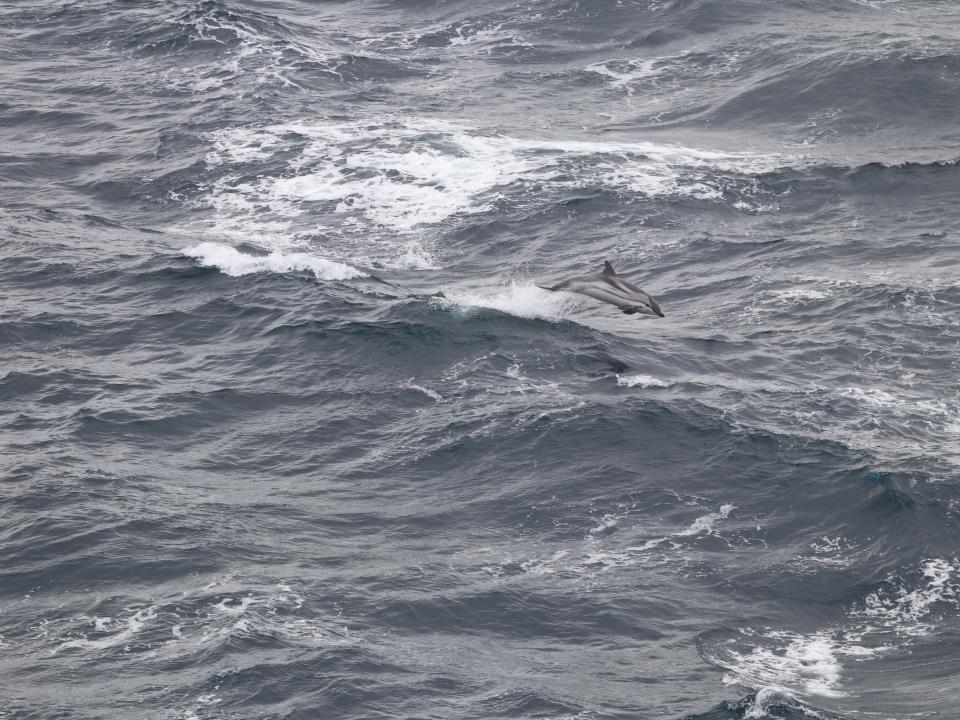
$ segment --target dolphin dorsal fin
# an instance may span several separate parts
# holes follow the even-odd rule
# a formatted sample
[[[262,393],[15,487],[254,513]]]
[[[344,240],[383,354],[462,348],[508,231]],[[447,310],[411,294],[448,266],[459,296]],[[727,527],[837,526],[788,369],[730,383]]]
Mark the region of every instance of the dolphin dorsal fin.
[[[608,275],[616,275],[615,271],[611,264],[605,260],[604,263],[604,268],[601,274]]]

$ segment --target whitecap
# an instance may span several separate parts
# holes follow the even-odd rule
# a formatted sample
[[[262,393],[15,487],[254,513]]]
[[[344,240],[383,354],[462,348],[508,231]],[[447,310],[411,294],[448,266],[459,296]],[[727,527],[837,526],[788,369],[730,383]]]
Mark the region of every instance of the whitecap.
[[[525,42],[521,36],[516,35],[503,28],[503,22],[486,27],[476,27],[466,24],[456,28],[456,35],[449,40],[449,46],[463,46],[477,44],[507,43],[529,47],[529,43]]]
[[[615,528],[623,516],[615,513],[607,513],[600,518],[595,526],[589,529],[586,534],[588,538],[600,534],[604,533]]]
[[[762,690],[766,694],[841,696],[849,694],[843,688],[844,663],[859,661],[895,650],[903,651],[918,638],[936,631],[934,613],[936,608],[949,607],[955,610],[960,604],[960,563],[955,559],[931,558],[922,562],[920,582],[892,577],[883,588],[872,593],[847,612],[847,621],[841,625],[823,628],[811,633],[772,629],[740,628],[735,635],[705,648],[705,656],[728,671],[724,681]],[[832,550],[840,546],[842,541],[825,538],[818,548]]]
[[[124,620],[124,628],[116,633],[93,639],[85,637],[63,641],[52,650],[53,654],[68,649],[88,649],[101,650],[124,644],[135,637],[138,632],[150,621],[155,619],[157,615],[157,608],[150,606],[136,611]],[[100,631],[117,622],[109,618],[96,618],[94,622],[95,630]]]
[[[927,620],[933,608],[939,604],[949,604],[956,608],[960,603],[960,563],[942,558],[934,558],[924,561],[922,573],[925,582],[918,587],[912,587],[900,580],[895,581],[892,586],[872,593],[865,599],[863,607],[854,612],[854,616],[867,622],[869,631],[888,630],[904,635],[925,635],[933,628]]]
[[[332,280],[341,280],[367,276],[363,272],[348,265],[305,253],[282,253],[276,250],[268,255],[260,256],[244,253],[230,246],[212,242],[203,242],[182,251],[184,256],[196,259],[201,265],[215,267],[225,274],[236,277],[253,273],[272,272],[310,271],[319,279]]]
[[[385,261],[384,265],[391,268],[424,270],[441,269],[441,266],[435,257],[418,242],[412,240],[404,243],[397,257],[392,260]]]
[[[196,204],[215,209],[210,224],[221,233],[248,238],[265,229],[281,243],[292,235],[316,233],[318,211],[332,230],[369,248],[371,238],[386,245],[382,260],[389,260],[410,236],[462,214],[488,212],[506,193],[506,187],[524,193],[527,186],[560,190],[597,186],[628,196],[685,196],[713,202],[743,200],[721,173],[749,174],[771,171],[783,165],[783,157],[740,151],[727,152],[662,143],[520,138],[445,121],[417,118],[382,118],[375,121],[334,124],[288,123],[256,128],[228,128],[211,132],[207,162],[212,165],[239,166],[237,174],[222,176]],[[271,171],[251,180],[248,164],[269,160],[282,153],[287,156],[282,172]],[[410,266],[435,266],[434,260],[414,251]],[[758,190],[749,187],[751,198]]]
[[[867,388],[849,387],[839,391],[841,396],[854,399],[867,404],[879,407],[894,407],[903,404],[904,401],[898,398],[890,392],[876,388]]]
[[[623,375],[617,374],[617,386],[630,388],[637,387],[646,388],[650,387],[659,388],[665,388],[673,385],[675,381],[669,380],[663,380],[652,376],[640,374],[632,375]]]
[[[693,523],[687,528],[674,534],[676,537],[704,534],[708,535],[713,534],[713,526],[714,522],[720,519],[726,519],[735,506],[731,504],[723,504],[718,511],[701,516],[695,519]]]
[[[431,389],[408,381],[403,387],[419,392],[431,398],[437,402],[442,402],[443,398],[441,394]]]
[[[843,657],[859,658],[874,655],[877,650],[845,642],[827,630],[807,634],[767,628],[763,630],[741,629],[738,634],[714,650],[718,656],[712,658],[717,664],[728,669],[723,682],[757,689],[765,694],[800,695],[814,695],[824,697],[843,697],[847,695],[842,686],[843,670]]]
[[[247,596],[238,600],[232,597],[227,597],[223,599],[213,607],[216,611],[227,615],[238,616],[245,614],[247,610],[256,600],[251,596]]]

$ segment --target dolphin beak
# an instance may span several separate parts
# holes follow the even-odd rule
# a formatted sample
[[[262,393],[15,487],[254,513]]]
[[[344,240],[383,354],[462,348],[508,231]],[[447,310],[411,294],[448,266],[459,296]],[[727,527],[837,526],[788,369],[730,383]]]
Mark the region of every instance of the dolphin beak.
[[[654,313],[659,317],[666,317],[656,302],[651,298],[650,302],[650,306]]]

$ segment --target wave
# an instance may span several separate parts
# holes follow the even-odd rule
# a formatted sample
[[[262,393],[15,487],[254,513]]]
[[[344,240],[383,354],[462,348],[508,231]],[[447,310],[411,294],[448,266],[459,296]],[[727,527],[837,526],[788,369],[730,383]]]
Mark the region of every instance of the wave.
[[[723,688],[720,679],[756,692],[703,718],[835,717],[797,700],[888,717],[949,715],[960,615],[956,484],[960,419],[953,380],[960,281],[951,224],[960,166],[948,128],[810,147],[867,126],[852,111],[892,121],[867,73],[885,74],[916,103],[927,89],[934,123],[954,104],[955,66],[941,28],[907,37],[943,5],[919,2],[861,32],[878,10],[839,0],[629,0],[604,4],[559,0],[482,7],[460,0],[353,5],[182,1],[148,4],[63,2],[59,20],[31,28],[33,10],[17,11],[11,92],[0,112],[23,146],[3,166],[15,192],[0,218],[11,251],[0,267],[10,312],[0,331],[17,371],[0,378],[16,502],[1,544],[5,599],[0,675],[11,668],[35,706],[12,712],[47,717],[73,711],[48,705],[64,676],[92,715],[152,706],[189,719],[232,714],[254,705],[264,715],[350,713],[444,715],[452,703],[471,716],[646,715],[677,718],[747,691]],[[591,266],[609,256],[677,309],[666,322],[636,322],[575,295],[542,292],[532,281]],[[375,284],[373,272],[415,292],[447,291],[433,300]],[[148,236],[137,225],[186,230]],[[124,698],[111,693],[111,677],[124,677]],[[225,579],[238,566],[265,575]],[[747,106],[766,92],[780,106]],[[299,581],[270,572],[286,565]]]
[[[485,55],[534,48],[518,30],[512,27],[517,19],[499,15],[484,17],[474,14],[469,18],[446,24],[432,24],[412,29],[373,35],[359,40],[364,47],[374,47],[383,51],[424,51],[434,54],[439,48],[450,49],[463,48],[471,55],[475,48]]]
[[[341,618],[323,616],[308,604],[306,597],[294,581],[278,579],[272,587],[259,578],[237,578],[229,575],[212,580],[201,588],[188,588],[174,596],[131,599],[124,604],[118,597],[105,598],[92,605],[92,615],[52,613],[44,620],[45,632],[18,637],[16,645],[34,645],[52,655],[64,655],[92,662],[113,663],[132,653],[149,666],[160,667],[172,662],[189,665],[200,664],[228,652],[232,646],[281,641],[302,647],[325,647],[353,644],[354,640]]]
[[[183,255],[197,260],[201,265],[218,268],[223,273],[236,277],[254,273],[271,272],[279,273],[297,271],[312,272],[317,279],[330,280],[342,280],[369,276],[367,274],[351,266],[305,253],[283,253],[275,251],[267,255],[253,255],[244,253],[230,246],[212,242],[203,242],[182,251]]]
[[[906,50],[899,43],[878,41],[868,46],[822,55],[802,56],[776,68],[758,68],[753,81],[730,98],[724,99],[706,114],[718,126],[752,124],[788,124],[809,141],[829,141],[838,137],[869,133],[883,128],[943,122],[956,115],[958,106],[955,100],[960,57],[951,46],[943,45],[918,50],[915,46]],[[858,88],[854,99],[851,88]]]
[[[956,614],[960,607],[960,562],[955,558],[932,558],[922,561],[918,571],[891,577],[880,588],[849,607],[839,623],[804,632],[766,627],[742,627],[735,630],[707,633],[698,638],[701,655],[709,662],[728,670],[725,682],[755,689],[770,702],[774,699],[825,699],[842,712],[858,707],[861,677],[870,672],[856,673],[858,665],[911,655],[918,644],[937,632],[944,612]]]
[[[337,124],[289,123],[259,127],[224,128],[208,134],[207,164],[220,174],[193,203],[214,211],[207,223],[218,234],[253,240],[266,234],[279,243],[331,235],[354,257],[369,253],[373,262],[396,265],[415,243],[414,256],[424,257],[424,266],[436,266],[429,244],[470,216],[509,211],[512,206],[525,213],[568,200],[571,191],[609,193],[620,198],[685,198],[751,212],[763,210],[769,201],[757,187],[755,176],[780,167],[787,161],[780,156],[704,149],[657,142],[602,142],[522,138],[446,121],[417,118],[380,118],[374,121]]]
[[[744,64],[751,60],[749,51],[740,45],[718,47],[709,51],[695,50],[684,53],[654,56],[622,57],[613,58],[589,64],[583,67],[580,72],[587,79],[598,78],[612,89],[624,92],[629,100],[641,94],[644,105],[649,105],[655,96],[673,91],[678,83],[701,84],[707,79],[736,81],[744,69]]]
[[[225,48],[245,46],[255,52],[284,41],[291,32],[277,17],[247,9],[234,9],[225,3],[214,0],[202,0],[187,9],[170,16],[159,22],[152,19],[146,24],[127,32],[128,36],[124,43],[124,48],[141,54],[174,53],[195,46],[199,51],[218,46]]]
[[[338,34],[319,32],[315,28],[246,8],[233,7],[217,0],[204,0],[158,23],[154,20],[130,30],[125,25],[113,31],[126,39],[117,44],[138,59],[145,59],[169,65],[159,74],[164,86],[193,93],[217,91],[225,86],[241,86],[251,91],[257,88],[321,89],[376,79],[386,81],[431,74],[430,70],[397,58],[371,53],[358,53],[356,46]]]

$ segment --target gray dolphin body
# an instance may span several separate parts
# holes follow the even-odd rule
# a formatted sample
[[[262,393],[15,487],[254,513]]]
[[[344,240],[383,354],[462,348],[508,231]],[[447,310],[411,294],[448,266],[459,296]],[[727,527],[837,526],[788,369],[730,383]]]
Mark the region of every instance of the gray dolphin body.
[[[618,276],[609,262],[605,260],[603,272],[573,277],[552,287],[538,286],[548,291],[566,291],[582,294],[616,306],[625,314],[643,314],[664,317],[664,314],[653,298],[641,289]]]

